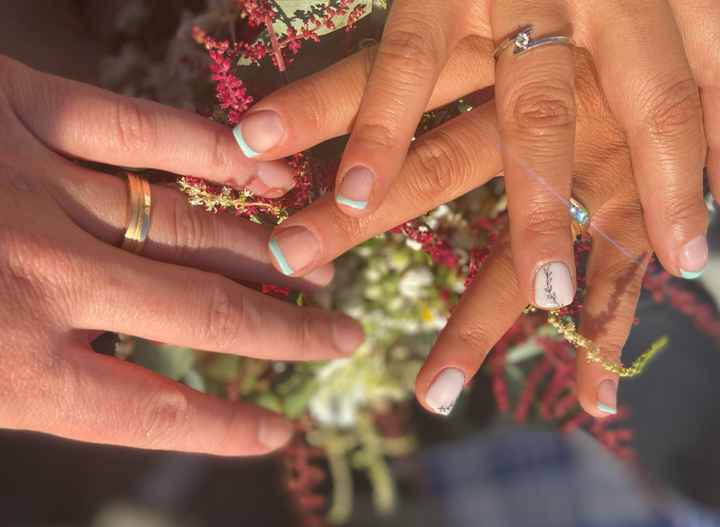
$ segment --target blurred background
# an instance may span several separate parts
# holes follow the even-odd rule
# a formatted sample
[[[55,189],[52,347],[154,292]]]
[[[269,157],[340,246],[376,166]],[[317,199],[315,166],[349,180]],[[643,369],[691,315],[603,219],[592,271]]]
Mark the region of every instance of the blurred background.
[[[625,351],[631,356],[641,352],[658,334],[668,334],[673,348],[656,359],[642,376],[621,384],[619,399],[633,409],[628,423],[637,460],[625,463],[610,455],[582,430],[564,435],[548,427],[515,424],[499,415],[493,403],[489,379],[481,375],[449,420],[430,416],[415,405],[409,418],[415,425],[421,448],[409,457],[389,461],[400,493],[395,512],[378,515],[373,504],[373,490],[361,473],[354,476],[356,493],[350,526],[372,526],[605,527],[720,526],[720,456],[715,451],[720,438],[720,355],[716,340],[697,329],[687,317],[668,304],[657,304],[644,293],[637,312],[643,323],[634,329]],[[281,481],[285,467],[278,458],[228,459],[80,444],[38,434],[0,431],[0,527],[138,527],[250,525],[273,526],[311,525],[302,518]],[[40,69],[94,83],[99,61],[117,45],[111,37],[121,0],[78,2],[70,0],[0,0],[0,52],[16,57]],[[715,306],[720,296],[720,227],[713,213],[710,241],[713,253],[711,264],[700,281],[673,281],[673,286],[692,292],[694,297]],[[173,14],[183,9],[203,9],[204,1],[153,1],[156,31],[173,32],[178,23]],[[114,337],[106,334],[95,345],[100,352],[114,346]],[[78,17],[94,23],[78,26]]]

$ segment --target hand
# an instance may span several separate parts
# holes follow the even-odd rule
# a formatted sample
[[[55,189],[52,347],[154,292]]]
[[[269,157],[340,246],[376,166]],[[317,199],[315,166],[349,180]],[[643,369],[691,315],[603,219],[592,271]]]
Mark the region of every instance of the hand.
[[[632,176],[629,150],[618,124],[613,120],[595,80],[594,71],[586,53],[577,53],[577,123],[575,195],[590,209],[593,246],[587,271],[587,288],[580,329],[583,334],[593,339],[611,360],[618,360],[630,329],[644,273],[651,252],[642,221],[641,208]],[[487,182],[502,171],[497,114],[491,102],[424,134],[415,141],[399,174],[380,207],[364,218],[352,218],[336,208],[330,195],[294,215],[274,231],[273,239],[302,274],[332,260],[356,244],[420,215]],[[506,232],[457,308],[417,378],[417,398],[432,412],[447,406],[447,391],[433,395],[430,388],[447,368],[455,368],[463,374],[455,377],[454,396],[474,374],[496,341],[506,332],[528,303],[516,276]],[[367,49],[317,74],[277,91],[268,103],[293,130],[305,129],[307,133],[292,140],[291,149],[302,150],[329,138],[348,133],[361,101],[374,51]],[[493,44],[489,40],[467,39],[454,51],[434,90],[428,108],[437,107],[492,83],[493,66],[487,55]],[[578,397],[585,410],[599,418],[615,407],[617,377],[594,364],[588,364],[580,352],[578,359]]]
[[[120,165],[138,165],[182,173],[201,174],[220,182],[254,179],[262,168],[241,156],[228,129],[200,117],[148,102],[121,97],[92,87],[41,74],[0,56],[0,123],[3,135],[0,156],[0,332],[4,336],[0,351],[0,427],[35,430],[80,440],[131,446],[229,455],[260,454],[281,446],[292,434],[292,425],[280,417],[251,405],[227,402],[192,390],[133,364],[94,353],[88,344],[97,331],[108,330],[193,348],[277,360],[312,360],[342,356],[355,350],[363,340],[361,327],[343,315],[298,307],[264,296],[233,281],[272,282],[305,289],[331,281],[333,267],[322,266],[303,281],[283,277],[272,268],[265,250],[270,233],[264,228],[229,216],[213,216],[189,206],[178,190],[154,185],[151,229],[143,258],[117,248],[126,227],[127,186],[123,180],[82,167],[59,154]],[[284,174],[281,164],[269,168],[273,177]]]
[[[542,286],[542,264],[558,261],[557,299],[562,306],[571,303],[574,293],[574,266],[566,203],[571,193],[576,134],[575,69],[571,46],[548,45],[515,57],[509,49],[499,57],[497,67],[490,61],[496,44],[525,24],[534,24],[534,38],[551,35],[568,35],[593,58],[610,107],[627,138],[650,239],[664,267],[675,276],[697,277],[707,261],[706,227],[707,216],[702,193],[702,173],[706,152],[699,87],[706,112],[705,124],[711,147],[714,189],[720,187],[720,86],[720,65],[711,43],[720,39],[720,3],[704,0],[607,0],[600,2],[565,0],[396,0],[374,58],[338,175],[336,199],[342,212],[355,217],[368,217],[380,208],[400,171],[421,113],[438,95],[437,79],[469,39],[487,39],[481,62],[486,72],[483,85],[494,85],[509,205],[513,254],[520,287],[528,302],[544,308],[556,307],[535,296],[537,278]],[[265,161],[296,152],[314,130],[298,126],[306,112],[297,106],[290,115],[272,95],[252,109],[238,128],[245,142]],[[332,105],[345,95],[335,90],[311,123],[321,128],[339,112]],[[301,275],[306,261],[290,262],[290,268]]]

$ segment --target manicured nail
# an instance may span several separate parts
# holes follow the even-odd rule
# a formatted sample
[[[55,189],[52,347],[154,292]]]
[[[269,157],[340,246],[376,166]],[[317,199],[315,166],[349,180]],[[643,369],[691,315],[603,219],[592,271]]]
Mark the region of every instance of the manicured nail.
[[[343,354],[351,354],[355,352],[365,340],[365,336],[362,327],[359,323],[347,316],[339,314],[333,325],[333,333],[336,346]]]
[[[617,413],[617,383],[609,379],[601,382],[598,388],[597,397],[597,409],[603,413],[613,415]]]
[[[568,267],[563,262],[549,262],[541,266],[536,272],[534,280],[534,291],[535,305],[540,308],[545,309],[557,309],[571,304],[574,298],[575,290]]]
[[[696,279],[702,275],[708,260],[708,244],[705,236],[701,235],[688,242],[682,249],[679,260],[680,266],[681,276],[686,279]]]
[[[446,416],[450,414],[463,388],[465,381],[464,373],[460,370],[455,368],[447,368],[438,375],[430,387],[425,398],[427,404],[437,413]]]
[[[281,189],[288,191],[292,189],[296,185],[295,174],[285,162],[262,162],[257,164],[256,171],[256,178],[266,185],[269,189]]]
[[[306,267],[313,262],[319,253],[320,245],[317,239],[308,229],[301,227],[289,227],[275,235],[269,242],[269,248],[283,274],[290,276]]]
[[[294,428],[292,424],[282,417],[270,415],[262,417],[259,423],[257,433],[259,442],[268,448],[276,449],[284,445],[290,440],[294,433]]]
[[[253,178],[245,187],[247,189],[251,191],[256,195],[262,196],[266,198],[275,199],[280,198],[288,192],[282,188],[271,188],[257,178]]]
[[[250,113],[233,129],[233,134],[238,144],[242,150],[245,156],[250,158],[255,157],[269,150],[279,143],[283,137],[284,133],[282,122],[279,116],[276,112],[268,110],[263,110]]]
[[[371,170],[362,166],[358,166],[349,170],[345,175],[341,183],[336,196],[336,202],[342,205],[355,209],[361,210],[367,208],[368,202],[372,189],[375,177]]]

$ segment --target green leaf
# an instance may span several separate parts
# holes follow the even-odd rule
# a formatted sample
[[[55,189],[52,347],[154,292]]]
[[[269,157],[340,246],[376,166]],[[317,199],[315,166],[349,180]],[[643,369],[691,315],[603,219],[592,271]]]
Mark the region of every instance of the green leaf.
[[[193,350],[189,348],[179,347],[157,343],[141,339],[137,339],[132,356],[132,361],[160,374],[175,380],[181,380],[190,372],[193,367],[195,358]]]
[[[204,380],[200,373],[193,369],[188,372],[182,380],[186,385],[196,390],[201,392],[206,393],[206,385]]]
[[[292,419],[296,419],[302,417],[306,412],[309,402],[316,393],[318,386],[318,382],[314,380],[300,386],[299,389],[286,396],[284,400],[283,410],[285,415]]]
[[[204,376],[215,381],[225,383],[238,378],[241,357],[225,354],[217,354],[202,368]]]

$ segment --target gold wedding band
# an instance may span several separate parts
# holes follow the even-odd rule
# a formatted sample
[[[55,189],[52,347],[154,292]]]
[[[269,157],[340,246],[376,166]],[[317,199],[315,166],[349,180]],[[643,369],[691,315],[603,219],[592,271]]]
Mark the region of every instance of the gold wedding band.
[[[574,238],[581,236],[586,230],[590,223],[590,215],[586,207],[575,198],[571,197],[569,200],[569,212],[572,218],[571,225],[571,230]]]
[[[152,203],[150,185],[145,179],[132,173],[127,173],[128,183],[128,214],[127,227],[121,247],[124,250],[137,254],[141,254],[143,250],[150,228],[151,216],[151,207]]]

